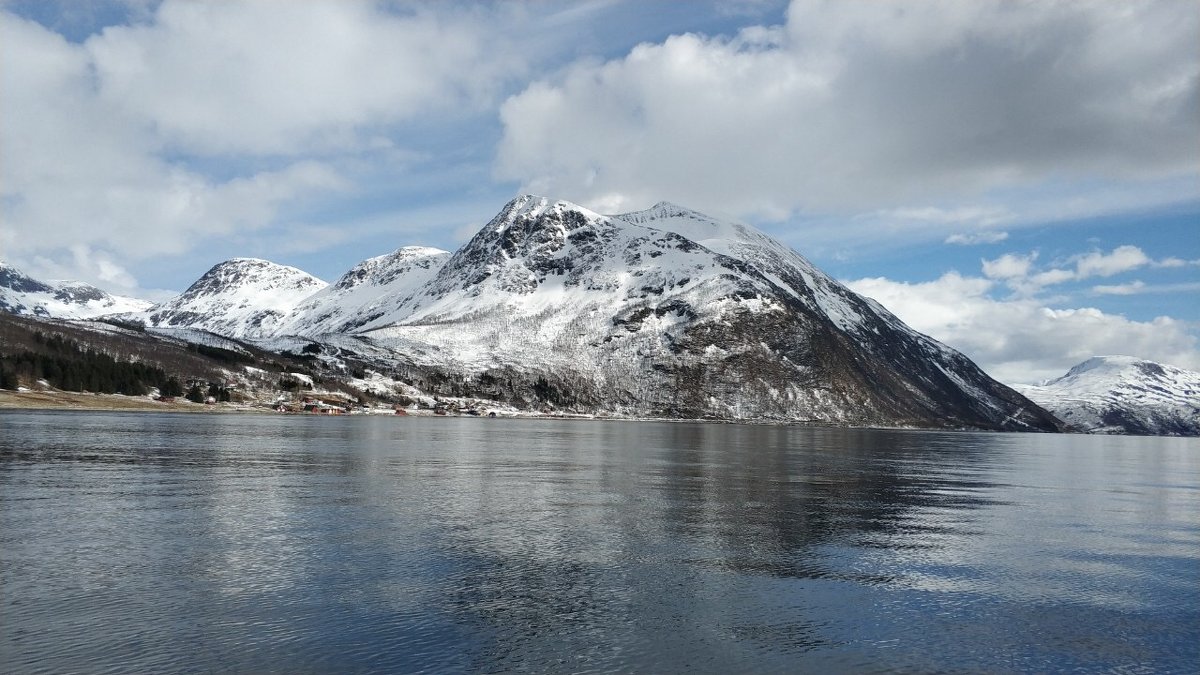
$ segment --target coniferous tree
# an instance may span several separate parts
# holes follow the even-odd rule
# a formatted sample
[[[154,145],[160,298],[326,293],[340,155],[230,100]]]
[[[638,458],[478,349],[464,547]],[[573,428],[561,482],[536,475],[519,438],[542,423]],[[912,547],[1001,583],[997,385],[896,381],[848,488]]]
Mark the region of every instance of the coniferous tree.
[[[165,397],[178,397],[184,395],[183,387],[177,378],[172,376],[167,379],[160,387],[160,394]]]
[[[15,390],[18,388],[20,382],[15,372],[11,372],[6,368],[0,368],[0,389]]]

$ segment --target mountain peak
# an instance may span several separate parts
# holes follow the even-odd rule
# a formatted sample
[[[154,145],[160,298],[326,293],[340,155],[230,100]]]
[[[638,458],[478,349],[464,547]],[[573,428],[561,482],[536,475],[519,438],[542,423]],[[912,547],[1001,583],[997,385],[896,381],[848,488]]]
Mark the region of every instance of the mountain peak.
[[[43,281],[32,278],[10,264],[0,261],[0,311],[46,317],[70,319],[85,319],[111,314],[141,311],[150,307],[153,303],[130,297],[113,295],[92,285],[78,281]]]
[[[276,265],[277,263],[257,257],[234,257],[220,263],[217,265],[232,265],[241,264],[264,265]]]
[[[446,267],[452,271],[468,266],[476,272],[475,277],[484,278],[498,271],[497,266],[505,266],[510,261],[532,257],[540,259],[560,257],[568,241],[578,230],[602,226],[612,230],[615,226],[611,219],[571,202],[527,194],[512,200],[460,250],[452,258]]]
[[[234,258],[216,264],[180,295],[151,309],[146,318],[147,324],[157,327],[187,327],[208,330],[232,337],[261,337],[273,334],[290,311],[303,300],[326,287],[327,283],[297,268],[257,258]]]
[[[1152,377],[1174,367],[1130,356],[1118,355],[1108,355],[1106,356],[1094,356],[1074,366],[1063,376],[1047,382],[1047,386],[1070,379],[1107,377],[1112,378],[1119,378],[1138,377],[1141,373]]]
[[[513,200],[445,263],[433,278],[399,302],[381,298],[364,307],[371,321],[351,330],[378,348],[393,350],[419,367],[446,368],[466,379],[501,372],[519,388],[541,380],[568,393],[559,398],[639,414],[817,421],[827,423],[925,424],[1016,429],[1055,429],[1058,421],[989,378],[963,356],[903,326],[898,319],[837,283],[785,246],[747,226],[713,218],[668,202],[632,215],[604,216],[567,201],[523,194]]]
[[[708,216],[700,212],[669,201],[660,201],[649,208],[644,210],[631,212],[614,216],[620,218],[624,218],[638,215],[660,217],[692,217],[709,218]]]
[[[240,257],[226,260],[213,266],[184,292],[181,297],[189,297],[225,293],[236,287],[289,288],[313,293],[327,285],[325,282],[297,268],[258,258]]]
[[[249,270],[272,273],[279,272],[290,274],[296,273],[307,274],[297,268],[256,257],[234,257],[216,264],[208,271],[211,273],[217,271],[230,269]]]
[[[1022,392],[1069,424],[1093,433],[1121,433],[1171,435],[1200,435],[1200,374],[1173,366],[1128,356],[1096,356],[1088,359],[1073,367],[1064,375],[1039,386],[1018,387]]]
[[[8,289],[12,291],[26,293],[53,292],[53,288],[46,283],[30,277],[17,268],[0,260],[0,289]]]
[[[623,216],[605,216],[565,200],[527,194],[514,198],[453,255],[426,248],[403,249],[362,262],[331,287],[298,270],[256,259],[235,259],[216,266],[183,295],[149,313],[149,325],[197,328],[236,338],[285,338],[303,336],[348,346],[344,353],[369,352],[381,370],[401,368],[437,389],[445,384],[526,402],[619,414],[819,423],[1055,430],[1059,421],[986,375],[964,356],[908,328],[880,306],[851,292],[780,242],[748,226],[711,217],[668,202]]]
[[[295,306],[288,318],[280,325],[280,331],[287,334],[319,336],[368,329],[381,322],[385,323],[399,312],[398,308],[413,298],[414,293],[437,273],[450,257],[450,253],[436,248],[419,246],[407,246],[387,254],[368,259],[354,266],[334,284],[314,294]]]
[[[359,263],[349,270],[334,284],[334,288],[346,290],[364,284],[371,284],[377,286],[386,286],[399,276],[408,272],[414,267],[428,268],[439,266],[450,254],[443,250],[431,247],[417,246],[406,246],[384,255],[370,258]]]
[[[514,224],[520,222],[528,225],[543,225],[561,223],[563,214],[572,212],[580,214],[587,220],[602,219],[606,217],[577,204],[566,200],[553,200],[546,197],[530,194],[523,194],[513,199],[491,220],[486,228],[498,232],[503,232]],[[553,216],[547,220],[544,216]]]

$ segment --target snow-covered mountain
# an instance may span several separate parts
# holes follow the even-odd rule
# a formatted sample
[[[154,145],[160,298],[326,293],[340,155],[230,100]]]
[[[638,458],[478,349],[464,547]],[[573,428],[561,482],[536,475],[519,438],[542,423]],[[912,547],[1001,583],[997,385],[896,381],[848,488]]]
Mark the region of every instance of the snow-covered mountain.
[[[547,406],[619,414],[848,424],[899,425],[1054,431],[1060,422],[1011,389],[989,378],[964,356],[910,329],[876,302],[854,294],[787,247],[748,226],[721,221],[666,202],[644,211],[606,217],[568,202],[527,195],[513,200],[456,253],[408,247],[359,264],[331,287],[298,270],[256,260],[234,260],[215,267],[178,298],[146,313],[148,325],[197,328],[237,338],[271,339],[280,350],[316,341],[405,376],[429,390],[539,402]]]
[[[234,338],[260,338],[275,335],[296,306],[329,284],[299,269],[255,258],[236,258],[215,265],[182,294],[133,318],[142,320],[147,326],[201,329]]]
[[[1087,432],[1099,433],[1200,436],[1200,373],[1167,365],[1125,356],[1102,356],[1092,358],[1071,368],[1067,374],[1043,385],[1017,387],[1020,391],[1070,425]]]
[[[637,213],[604,216],[567,202],[525,195],[513,201],[393,311],[354,331],[357,338],[463,385],[523,396],[532,387],[539,398],[558,404],[630,414],[872,424],[1055,430],[1057,420],[1015,392],[989,378],[964,356],[910,329],[876,303],[852,293],[791,250],[750,227],[720,221],[668,203]],[[337,340],[311,331],[310,337]]]
[[[363,261],[342,276],[337,282],[310,296],[296,306],[277,331],[282,334],[303,334],[314,335],[348,332],[369,329],[381,323],[394,322],[400,311],[400,307],[411,300],[416,291],[432,278],[450,256],[449,252],[427,247],[404,247],[392,253]]]
[[[86,319],[115,313],[136,312],[148,309],[153,303],[135,298],[110,294],[86,283],[75,281],[40,281],[28,276],[13,266],[0,262],[0,311],[49,318],[72,319]]]

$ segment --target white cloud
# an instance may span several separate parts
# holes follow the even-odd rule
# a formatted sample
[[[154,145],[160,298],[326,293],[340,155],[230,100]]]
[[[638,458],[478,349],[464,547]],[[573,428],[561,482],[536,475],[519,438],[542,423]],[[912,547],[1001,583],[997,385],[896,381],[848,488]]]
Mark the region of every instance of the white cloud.
[[[1037,256],[1036,252],[1024,256],[1010,253],[993,260],[982,260],[982,270],[985,276],[990,279],[1022,279],[1027,276]]]
[[[1143,292],[1146,287],[1145,283],[1139,280],[1136,280],[1125,284],[1111,285],[1097,285],[1092,288],[1092,292],[1102,295],[1133,295]]]
[[[288,244],[295,214],[314,201],[344,195],[363,172],[390,170],[422,158],[396,145],[379,129],[424,114],[452,115],[493,103],[509,69],[519,73],[521,67],[489,32],[483,11],[420,7],[408,14],[392,13],[379,5],[359,2],[252,3],[198,3],[169,0],[134,25],[110,27],[78,44],[0,8],[0,255],[16,263],[130,293],[134,276],[116,271],[153,256],[183,254],[215,238],[276,231],[279,251]]]
[[[1076,274],[1068,270],[1058,269],[1051,269],[1035,274],[1024,279],[1010,281],[1010,284],[1028,293],[1032,293],[1037,291],[1046,286],[1064,283],[1078,278]]]
[[[1178,293],[1194,293],[1200,291],[1200,282],[1192,282],[1157,284],[1147,284],[1139,280],[1136,280],[1125,284],[1109,285],[1097,285],[1092,288],[1092,292],[1099,295],[1132,295]]]
[[[953,272],[926,283],[902,283],[883,278],[861,279],[847,283],[856,292],[874,298],[914,328],[963,352],[993,377],[1008,383],[1034,383],[1063,374],[1072,366],[1094,355],[1126,354],[1192,369],[1200,369],[1200,350],[1195,336],[1189,333],[1187,324],[1164,316],[1143,323],[1093,308],[1054,309],[1035,299],[995,300],[988,295],[996,283],[986,279],[965,277]]]
[[[86,245],[76,244],[67,248],[70,254],[69,263],[65,265],[43,257],[35,257],[31,266],[22,270],[35,278],[70,281],[79,279],[79,270],[86,270],[89,276],[103,282],[106,286],[126,289],[138,287],[137,280],[132,274],[105,252],[93,250]]]
[[[1154,261],[1141,248],[1131,245],[1121,245],[1107,253],[1097,250],[1069,257],[1063,264],[1068,265],[1073,264],[1074,269],[1055,267],[1036,271],[1034,264],[1038,256],[1036,251],[1026,255],[1007,253],[994,260],[981,260],[983,275],[989,279],[1002,280],[1020,295],[1033,296],[1046,287],[1073,281],[1080,281],[1095,277],[1109,277],[1149,266],[1160,268],[1180,267],[1188,263],[1176,258],[1167,258],[1161,261]],[[1129,295],[1137,289],[1132,285],[1094,286],[1095,293],[1111,295]]]
[[[1079,257],[1076,262],[1076,278],[1081,279],[1096,276],[1106,277],[1140,268],[1151,263],[1151,259],[1139,248],[1135,246],[1126,245],[1115,248],[1112,252],[1106,254],[1099,251],[1094,251]]]
[[[166,142],[196,154],[290,154],[315,151],[333,151],[359,141],[358,130],[437,110],[451,111],[460,106],[476,107],[490,102],[510,75],[521,70],[518,52],[502,48],[503,38],[492,33],[486,17],[420,9],[402,16],[365,2],[309,1],[285,5],[257,2],[215,3],[168,0],[160,6],[152,23],[111,27],[86,42],[86,51],[95,68],[100,99],[129,117],[153,126]]]
[[[947,244],[968,245],[989,244],[998,243],[1007,240],[1009,233],[1002,231],[987,231],[989,232],[966,233],[958,233],[948,236],[943,242]]]
[[[1003,208],[974,206],[949,209],[934,207],[924,207],[920,208],[906,207],[881,211],[881,215],[896,219],[922,221],[949,224],[974,224],[980,226],[988,226],[1003,222],[1011,218],[1012,214]]]
[[[972,245],[997,243],[1007,239],[1009,233],[988,228],[1013,220],[1016,215],[1007,209],[1001,207],[976,205],[947,208],[930,206],[922,207],[906,207],[878,210],[868,218],[878,224],[888,223],[909,233],[920,231],[935,231],[949,228],[972,228],[969,232],[955,232],[945,237],[943,244]]]
[[[1058,213],[1085,211],[1108,187],[1085,187],[1113,181],[1123,183],[1122,202],[1196,197],[1197,189],[1174,184],[1162,195],[1157,179],[1194,178],[1200,166],[1194,147],[1199,98],[1195,45],[1200,39],[1200,17],[1185,3],[1039,2],[975,1],[865,3],[796,1],[785,26],[748,28],[735,38],[677,35],[657,44],[641,44],[620,60],[576,63],[556,79],[536,82],[501,106],[504,130],[496,167],[498,177],[522,181],[526,188],[591,204],[603,196],[627,209],[667,197],[705,210],[724,209],[746,217],[781,218],[796,212],[864,212],[905,207],[915,202],[946,204],[997,190],[1018,189],[1052,179],[1072,195],[1043,195],[1036,209]]]
[[[1200,265],[1200,259],[1194,260],[1186,260],[1175,257],[1168,257],[1152,263],[1154,267],[1163,268],[1179,268],[1194,265]]]

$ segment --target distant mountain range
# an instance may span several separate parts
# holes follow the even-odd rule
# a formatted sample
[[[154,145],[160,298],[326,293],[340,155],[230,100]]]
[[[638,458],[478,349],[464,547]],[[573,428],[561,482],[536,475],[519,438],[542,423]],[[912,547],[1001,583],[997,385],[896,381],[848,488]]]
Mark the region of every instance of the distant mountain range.
[[[0,311],[46,318],[85,319],[111,314],[144,311],[152,307],[153,303],[135,298],[113,295],[88,284],[75,281],[40,281],[32,278],[8,264],[0,262]]]
[[[990,378],[963,355],[911,329],[873,300],[856,295],[792,250],[755,229],[664,203],[644,211],[606,216],[567,202],[527,195],[515,199],[455,253],[411,246],[358,264],[331,285],[297,269],[257,259],[235,259],[216,265],[181,295],[159,305],[116,309],[120,320],[158,331],[208,331],[282,353],[306,345],[330,362],[373,368],[420,389],[525,402],[532,406],[618,415],[827,424],[1054,431],[1063,428],[1059,420],[1018,392]],[[12,302],[4,289],[7,311],[31,314],[29,302]],[[56,315],[43,303],[43,315]]]
[[[1092,433],[1200,436],[1200,373],[1126,356],[1104,356],[1090,359],[1070,369],[1068,373],[1043,385],[1016,388],[1074,428]]]

